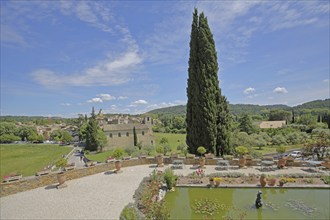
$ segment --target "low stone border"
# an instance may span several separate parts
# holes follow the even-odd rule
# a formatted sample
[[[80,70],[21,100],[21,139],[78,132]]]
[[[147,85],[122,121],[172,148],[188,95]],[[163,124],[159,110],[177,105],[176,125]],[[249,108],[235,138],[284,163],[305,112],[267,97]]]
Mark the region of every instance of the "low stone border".
[[[58,183],[57,182],[57,172],[52,172],[46,175],[36,176],[24,177],[18,180],[11,182],[4,182],[0,183],[0,197],[1,197],[33,189],[40,187]],[[67,180],[70,180],[79,178],[115,169],[114,162],[112,161],[108,163],[101,163],[94,166],[77,169],[66,171],[67,176]],[[152,164],[157,164],[156,157],[141,157],[139,158],[134,158],[126,160],[122,160],[122,167],[126,167],[139,165]],[[183,160],[184,165],[199,165],[198,157],[191,158],[177,157],[179,158],[164,157],[164,164],[172,164],[174,160],[178,159]],[[206,159],[206,165],[217,165],[217,160],[220,158],[216,158],[212,159]],[[238,166],[238,159],[229,160],[229,164],[232,166]],[[249,165],[253,166],[257,165],[258,160],[252,160]],[[292,164],[296,166],[301,166],[302,162],[298,161]]]
[[[313,184],[315,185],[309,184],[310,185],[292,184],[289,185],[287,184],[283,186],[269,186],[267,185],[263,187],[259,186],[261,185],[249,184],[221,184],[217,187],[211,187],[214,188],[257,188],[259,189],[264,188],[271,188],[269,189],[275,188],[279,189],[294,188],[300,189],[311,188],[330,189],[330,185],[321,185]],[[209,186],[205,186],[205,184],[179,184],[181,185],[176,185],[176,187],[189,187],[206,188],[210,188]]]

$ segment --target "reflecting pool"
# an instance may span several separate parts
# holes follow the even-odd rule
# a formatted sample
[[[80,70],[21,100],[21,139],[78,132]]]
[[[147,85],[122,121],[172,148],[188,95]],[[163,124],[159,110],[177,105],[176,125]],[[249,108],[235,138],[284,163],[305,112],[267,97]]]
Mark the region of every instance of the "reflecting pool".
[[[315,219],[319,220],[324,219],[330,219],[330,189],[298,189],[276,188],[214,188],[176,187],[174,192],[167,193],[165,197],[165,203],[170,211],[172,219],[227,219],[237,219],[241,216],[244,216],[244,219],[256,219],[260,220],[273,219]],[[263,206],[259,209],[255,208],[255,202],[258,190],[262,191]]]

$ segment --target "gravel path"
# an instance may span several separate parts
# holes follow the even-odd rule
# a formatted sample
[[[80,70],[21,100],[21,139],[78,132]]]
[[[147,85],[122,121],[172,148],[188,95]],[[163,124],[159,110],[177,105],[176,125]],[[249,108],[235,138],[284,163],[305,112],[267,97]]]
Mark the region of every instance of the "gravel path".
[[[133,202],[133,194],[144,177],[149,175],[154,168],[149,165],[138,166],[122,168],[123,172],[119,174],[113,174],[109,172],[96,174],[78,179],[67,181],[68,187],[60,189],[56,189],[54,185],[43,187],[28,191],[0,198],[0,220],[9,219],[118,219],[123,207],[130,202]],[[214,166],[207,166],[205,170],[205,174],[220,172],[241,172],[246,174],[253,173],[260,174],[261,172],[254,167],[245,169],[224,171],[216,171]],[[269,174],[300,173],[307,173],[299,168],[291,168],[275,171],[265,173]],[[175,174],[181,174],[186,175],[195,171],[191,165],[187,165],[182,169],[175,170]],[[169,166],[165,166],[162,170]]]

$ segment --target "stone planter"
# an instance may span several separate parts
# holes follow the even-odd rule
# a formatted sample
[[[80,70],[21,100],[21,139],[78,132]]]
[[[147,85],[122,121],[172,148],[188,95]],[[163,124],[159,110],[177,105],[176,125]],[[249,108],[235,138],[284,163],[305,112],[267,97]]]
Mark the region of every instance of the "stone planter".
[[[287,159],[285,158],[280,158],[278,161],[278,168],[280,168],[280,169],[285,167]]]
[[[158,155],[157,157],[156,155],[157,167],[164,167],[164,159],[163,155]]]
[[[200,156],[199,161],[200,168],[204,168],[205,166],[205,157],[201,157]]]
[[[262,175],[259,180],[261,186],[264,187],[265,186],[267,182],[266,181],[266,177]]]
[[[246,159],[242,157],[242,158],[239,159],[239,166],[240,168],[245,167],[246,161]]]
[[[214,187],[214,179],[212,178],[209,179],[210,183],[210,187]]]
[[[57,174],[57,178],[59,185],[58,183],[57,188],[67,187],[65,186],[67,186],[65,182],[66,182],[66,174],[65,172],[61,172]]]
[[[117,160],[116,162],[115,160],[115,164],[116,172],[119,172],[122,166],[122,165],[121,161]]]
[[[276,179],[274,178],[272,178],[268,180],[268,185],[270,186],[274,186],[276,182]]]

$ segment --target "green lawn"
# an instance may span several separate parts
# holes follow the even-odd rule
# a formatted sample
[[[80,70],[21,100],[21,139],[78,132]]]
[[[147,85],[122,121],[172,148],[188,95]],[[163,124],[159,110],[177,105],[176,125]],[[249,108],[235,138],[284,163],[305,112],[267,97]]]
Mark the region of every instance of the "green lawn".
[[[181,144],[182,143],[186,144],[186,134],[182,134],[166,133],[158,133],[154,132],[154,135],[156,139],[156,146],[158,146],[161,139],[161,138],[166,137],[168,139],[169,143],[170,146],[172,147],[172,151],[176,151],[177,146]]]
[[[91,154],[87,154],[85,155],[89,160],[101,162],[105,162],[106,159],[112,154],[113,150],[108,150],[110,151],[100,152],[102,153]]]
[[[12,172],[19,172],[24,176],[28,176],[33,175],[40,170],[46,166],[51,164],[61,157],[61,156],[70,152],[72,148],[65,146],[54,145],[36,144],[0,144],[0,176],[1,178],[6,175]]]
[[[266,147],[262,147],[262,148],[260,151],[258,147],[252,147],[252,149],[253,149],[257,152],[259,152],[263,154],[263,155],[268,154],[277,153],[276,150],[277,146],[264,146]],[[300,149],[304,146],[301,144],[298,144],[294,145],[286,145],[286,150],[288,151],[293,150]]]

